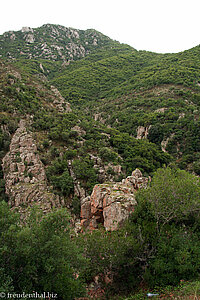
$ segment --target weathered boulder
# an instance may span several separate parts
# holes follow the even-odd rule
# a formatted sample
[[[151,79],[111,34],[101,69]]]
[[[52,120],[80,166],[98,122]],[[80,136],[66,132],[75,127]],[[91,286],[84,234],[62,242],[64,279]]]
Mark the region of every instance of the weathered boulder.
[[[138,189],[142,188],[146,188],[148,183],[148,178],[142,176],[141,170],[137,169],[132,173],[132,175],[121,181],[123,182],[113,183],[100,184],[96,184],[91,195],[82,200],[81,205],[81,225],[87,229],[93,230],[93,229],[97,228],[99,224],[102,224],[106,230],[112,231],[117,229],[117,228],[134,210],[135,205],[137,204],[135,198],[135,193]]]

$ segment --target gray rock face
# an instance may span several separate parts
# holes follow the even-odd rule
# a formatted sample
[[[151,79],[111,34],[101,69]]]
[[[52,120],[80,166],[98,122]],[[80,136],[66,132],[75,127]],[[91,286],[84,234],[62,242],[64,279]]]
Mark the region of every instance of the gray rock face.
[[[65,113],[70,112],[72,111],[70,107],[70,104],[67,102],[65,100],[60,93],[56,87],[52,86],[51,85],[51,90],[54,94],[56,97],[53,102],[57,109],[60,113]]]
[[[143,139],[147,138],[149,131],[149,130],[151,127],[151,125],[147,127],[142,126],[138,126],[137,131],[137,135],[136,139]]]
[[[22,27],[21,32],[26,33],[24,32],[29,32],[33,33],[33,29],[29,27]]]
[[[61,205],[59,197],[49,192],[46,180],[46,177],[44,167],[37,153],[37,148],[31,133],[27,132],[25,125],[26,124],[24,120],[21,120],[19,126],[14,135],[11,141],[10,150],[3,159],[3,164],[2,164],[4,175],[6,192],[9,197],[9,204],[13,207],[18,207],[20,212],[25,212],[28,207],[34,204],[38,205],[42,208],[44,212],[50,210],[53,206],[58,207]]]
[[[81,207],[81,225],[87,229],[93,230],[97,228],[99,224],[102,224],[106,230],[111,231],[116,230],[121,223],[133,212],[136,204],[135,193],[138,189],[142,188],[146,188],[148,183],[148,178],[143,177],[141,171],[137,169],[131,173],[133,174],[122,181],[122,182],[117,183],[101,184],[95,185],[91,196],[86,198],[82,200]]]
[[[34,36],[35,35],[30,33],[26,35],[25,38],[26,42],[29,43],[34,43],[35,39]]]

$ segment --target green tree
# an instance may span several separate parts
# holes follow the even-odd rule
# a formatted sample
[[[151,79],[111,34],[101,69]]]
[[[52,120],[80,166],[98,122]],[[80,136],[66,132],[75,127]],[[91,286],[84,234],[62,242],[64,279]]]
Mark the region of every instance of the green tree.
[[[154,216],[158,225],[166,224],[172,221],[178,221],[184,217],[189,216],[187,215],[198,213],[200,209],[200,183],[199,178],[183,170],[167,168],[163,169],[158,169],[154,176],[152,180],[151,185],[148,189],[140,191],[137,196],[138,201],[142,200],[150,202]]]
[[[148,140],[153,143],[158,144],[162,141],[164,136],[163,132],[163,128],[159,123],[154,125],[149,129],[148,138]]]
[[[46,171],[47,177],[49,181],[58,192],[59,193],[62,195],[67,197],[68,196],[72,194],[73,194],[74,189],[73,180],[69,173],[68,169],[68,165],[67,160],[59,158],[55,160],[54,160],[51,166],[48,167]]]
[[[77,178],[81,180],[81,184],[84,185],[82,186],[88,190],[88,192],[91,192],[94,186],[97,182],[97,176],[96,171],[93,167],[94,164],[92,160],[88,157],[77,160],[79,159],[77,159],[73,161],[73,164],[72,164]]]
[[[31,209],[30,216],[26,221],[26,225],[21,226],[16,214],[10,211],[8,206],[3,202],[0,206],[1,241],[0,239],[0,259],[2,268],[0,274],[1,278],[5,278],[3,285],[13,284],[15,292],[25,292],[30,293],[34,290],[40,293],[47,291],[57,293],[59,299],[73,299],[84,294],[84,286],[79,272],[86,262],[83,258],[79,249],[71,238],[70,221],[69,216],[65,208],[44,215],[36,209]]]

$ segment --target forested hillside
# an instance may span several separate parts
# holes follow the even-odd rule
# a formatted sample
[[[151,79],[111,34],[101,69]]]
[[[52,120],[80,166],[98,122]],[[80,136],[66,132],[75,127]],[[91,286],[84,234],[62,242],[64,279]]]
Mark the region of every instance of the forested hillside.
[[[179,167],[188,169],[199,174],[199,156],[198,154],[200,145],[199,126],[199,80],[200,76],[199,71],[199,47],[177,54],[158,55],[151,53],[141,51],[137,52],[124,46],[124,53],[118,51],[117,55],[110,52],[110,57],[100,56],[94,62],[94,54],[77,63],[72,63],[70,68],[66,70],[52,81],[62,92],[65,97],[75,106],[81,107],[85,113],[100,121],[132,136],[140,138],[145,137],[150,141],[161,146],[174,157]]]
[[[128,294],[134,292],[138,286],[153,288],[157,286],[176,285],[181,280],[197,279],[199,272],[199,204],[200,146],[200,46],[177,54],[160,54],[137,50],[127,45],[119,43],[92,29],[84,31],[57,25],[47,24],[35,29],[25,27],[19,32],[7,32],[0,36],[0,190],[2,235],[5,241],[0,247],[0,259],[2,263],[0,270],[0,292],[37,290],[57,292],[60,299],[73,299],[81,295],[97,275],[101,297],[111,297],[115,294]],[[131,190],[131,196],[137,204],[131,217],[117,231],[109,232],[103,228],[103,207],[98,211],[93,211],[95,218],[99,220],[100,229],[82,236],[83,229],[80,224],[84,208],[90,204],[90,196],[97,183],[102,195],[96,195],[97,203],[104,193],[103,183],[110,192],[128,194]],[[138,186],[131,174],[137,168],[146,176],[137,178]],[[147,178],[148,188],[138,191],[141,178]],[[50,243],[50,256],[46,265],[47,253],[44,246]],[[40,261],[40,252],[32,249],[33,244],[40,248],[43,257]],[[116,201],[125,209],[121,194]],[[13,210],[18,209],[20,217],[10,210],[4,200]],[[42,214],[36,208],[29,211],[35,204],[42,209]],[[25,275],[17,277],[21,269]],[[57,248],[60,257],[55,260]],[[46,235],[42,236],[43,230],[47,230]],[[23,219],[24,227],[19,224]],[[85,214],[91,216],[88,209]],[[11,250],[16,243],[16,250]]]
[[[6,57],[5,53],[12,53],[10,59],[17,67],[21,67],[30,74],[38,74],[57,87],[66,100],[71,104],[76,113],[87,116],[135,137],[145,137],[155,144],[161,145],[163,150],[172,155],[180,167],[199,173],[199,117],[199,83],[200,79],[199,68],[199,46],[187,51],[175,54],[159,54],[142,51],[137,51],[127,45],[121,45],[93,30],[81,31],[54,25],[46,25],[37,29],[24,28],[21,32],[14,33],[10,32],[1,37],[2,56]],[[46,52],[43,48],[44,42],[51,46],[56,44],[57,56],[52,49]],[[74,45],[85,48],[84,55],[80,56],[77,51],[73,50]],[[28,48],[28,57],[17,50]],[[30,34],[34,37],[32,41],[26,39]],[[33,49],[43,49],[41,53]],[[63,53],[59,55],[61,49]],[[68,62],[63,64],[63,60]]]

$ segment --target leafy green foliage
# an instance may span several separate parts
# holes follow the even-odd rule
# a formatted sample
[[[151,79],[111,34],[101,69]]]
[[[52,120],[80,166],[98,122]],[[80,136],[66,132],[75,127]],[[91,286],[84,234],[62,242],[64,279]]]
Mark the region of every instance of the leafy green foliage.
[[[91,193],[94,186],[97,182],[97,175],[95,170],[93,167],[93,163],[87,156],[85,159],[79,160],[78,159],[73,161],[73,166],[75,174],[77,179],[81,180],[83,187],[90,193]]]
[[[184,171],[173,169],[168,168],[157,170],[156,175],[152,180],[151,187],[144,191],[138,193],[138,198],[140,202],[140,194],[144,201],[148,201],[151,203],[154,216],[158,225],[162,224],[166,224],[172,221],[177,222],[181,219],[199,211],[200,209],[200,195],[199,191],[200,187],[200,183],[198,178]]]
[[[52,184],[56,191],[57,190],[61,195],[65,196],[69,196],[72,194],[73,194],[74,189],[73,180],[69,173],[68,168],[67,161],[59,159],[55,160],[51,166],[49,166],[46,172],[48,181]]]
[[[75,195],[72,201],[72,213],[78,217],[80,218],[81,206],[80,199],[76,196]]]
[[[69,217],[65,209],[52,212],[44,216],[36,210],[32,210],[26,225],[22,226],[19,225],[17,215],[9,210],[8,206],[4,203],[0,203],[1,236],[0,258],[2,269],[0,274],[1,278],[5,278],[3,282],[1,280],[1,291],[6,286],[4,292],[10,288],[16,292],[21,293],[21,292],[30,293],[34,290],[40,293],[47,291],[51,291],[57,294],[60,299],[72,299],[81,295],[85,292],[82,280],[76,276],[78,271],[84,266],[85,261],[70,236]]]
[[[164,164],[167,164],[170,160],[170,156],[162,152],[156,145],[149,142],[145,140],[137,140],[131,137],[127,134],[116,134],[111,137],[111,144],[114,148],[118,150],[118,152],[124,159],[124,164],[128,173],[131,173],[136,167],[140,168],[144,172],[150,173],[158,168]]]
[[[153,286],[174,285],[178,284],[182,279],[186,280],[190,280],[198,278],[199,270],[199,260],[200,254],[199,245],[200,247],[199,238],[199,234],[195,234],[192,232],[185,231],[185,228],[179,229],[175,229],[171,226],[166,233],[161,235],[157,247],[157,252],[155,258],[150,259],[150,264],[149,268],[146,272],[145,279],[148,280],[149,284]]]
[[[195,167],[198,156],[200,144],[199,127],[199,73],[198,68],[199,62],[198,58],[199,46],[187,51],[176,54],[167,54],[163,55],[141,51],[138,52],[120,45],[117,53],[112,49],[102,50],[98,56],[95,53],[77,62],[73,63],[60,74],[54,78],[52,82],[60,89],[65,97],[73,106],[79,109],[84,109],[86,114],[91,114],[95,115],[97,111],[104,118],[103,122],[131,135],[136,136],[138,126],[151,127],[147,138],[152,142],[160,145],[162,141],[166,141],[166,149],[177,161],[178,167],[194,171],[198,167]],[[184,159],[188,153],[193,154],[193,160],[189,163]]]
[[[159,124],[160,123],[156,124],[150,128],[148,136],[148,140],[151,142],[155,143],[156,144],[160,144],[163,139],[164,135],[163,133],[163,129],[161,125]]]

